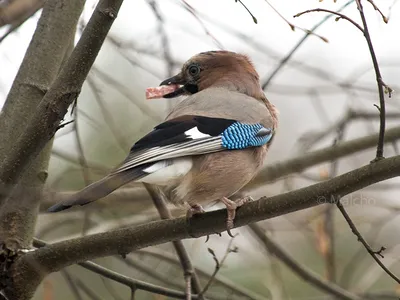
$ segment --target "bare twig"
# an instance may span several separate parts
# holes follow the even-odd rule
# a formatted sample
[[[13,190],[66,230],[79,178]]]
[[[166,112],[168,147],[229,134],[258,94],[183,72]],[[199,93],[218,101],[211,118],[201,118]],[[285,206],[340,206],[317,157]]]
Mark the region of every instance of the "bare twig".
[[[221,277],[219,275],[215,277],[215,281],[221,286],[225,288],[230,290],[236,294],[242,297],[250,299],[263,299],[263,296],[258,295],[254,292],[241,287],[225,278]],[[137,253],[144,254],[157,258],[164,260],[176,265],[179,265],[179,263],[175,257],[169,254],[164,251],[160,251],[155,248],[153,249],[144,249],[137,251]],[[197,274],[203,276],[210,277],[210,274],[200,269],[196,269]]]
[[[314,12],[326,12],[338,16],[337,20],[341,18],[346,20],[350,22],[351,23],[363,33],[364,33],[364,31],[362,27],[357,23],[353,20],[345,15],[341,13],[326,9],[321,8],[317,8],[315,9],[307,10],[294,15],[294,17],[299,17],[303,15],[304,14]]]
[[[198,16],[195,9],[185,0],[181,0],[183,4],[183,7],[191,14],[192,14],[202,27],[206,34],[206,35],[210,36],[219,49],[224,49],[223,45],[219,42],[216,38],[207,28],[202,21]]]
[[[328,282],[304,266],[299,265],[293,258],[269,238],[257,224],[250,224],[250,228],[260,242],[262,242],[265,247],[276,256],[288,267],[297,275],[314,286],[323,291],[331,295],[335,295],[338,299],[353,300],[361,300],[362,298],[343,289],[339,286],[333,283]]]
[[[269,76],[266,81],[262,84],[262,88],[265,90],[272,80],[278,73],[283,67],[292,57],[293,55],[307,39],[310,35],[310,34],[311,33],[307,32],[306,33],[286,56],[281,60],[279,64]],[[310,32],[314,32],[315,31],[326,22],[326,21],[332,17],[332,15],[329,15],[324,18],[311,29]],[[353,2],[355,0],[351,0],[347,2],[337,11],[337,13],[341,11]]]
[[[380,126],[378,143],[377,148],[376,156],[375,160],[378,160],[384,158],[383,153],[384,142],[385,128],[385,122],[386,112],[383,87],[388,85],[383,83],[383,82],[375,52],[370,35],[366,19],[364,14],[363,7],[360,0],[355,0],[361,17],[364,29],[363,31],[365,39],[366,39],[371,56],[372,59],[377,81],[379,96],[380,105],[379,109],[380,119]]]
[[[124,150],[128,147],[127,143],[121,136],[121,131],[119,127],[117,125],[112,114],[106,106],[99,87],[95,82],[95,80],[89,76],[86,81],[93,92],[95,97],[94,97],[100,109],[101,113],[103,116],[104,120],[106,120],[105,124],[110,130],[120,149]]]
[[[328,42],[328,39],[322,36],[317,34],[311,30],[305,29],[296,25],[295,25],[287,20],[271,3],[267,0],[263,0],[278,14],[278,16],[282,19],[288,24],[291,29],[291,30],[295,31],[296,28],[306,33],[308,34],[306,35],[312,35],[316,36],[325,42]]]
[[[208,248],[209,253],[211,254],[215,262],[215,269],[206,285],[200,294],[205,295],[207,291],[213,283],[218,272],[220,270],[229,254],[233,252],[238,252],[238,248],[236,247],[232,248],[232,244],[234,239],[238,234],[235,234],[230,240],[224,255],[220,262],[215,254],[215,252],[210,248]]]
[[[246,10],[250,15],[252,18],[254,23],[256,24],[258,23],[257,19],[251,12],[244,3],[240,0],[235,0],[235,2],[239,2]]]
[[[382,253],[385,249],[385,247],[381,247],[379,250],[375,251],[371,248],[367,241],[365,240],[352,221],[350,217],[347,213],[344,207],[341,203],[339,198],[338,197],[336,204],[352,231],[357,237],[358,241],[360,241],[363,245],[367,251],[373,258],[382,269],[392,278],[398,283],[400,283],[400,278],[399,278],[386,267],[381,261],[378,256],[383,257]]]
[[[92,300],[101,300],[101,298],[96,295],[91,289],[78,278],[75,278],[75,282],[78,287]]]
[[[381,16],[384,22],[387,23],[388,23],[388,19],[377,6],[373,1],[374,0],[367,0],[373,7]]]
[[[69,273],[68,271],[64,270],[62,270],[61,273],[62,275],[65,279],[72,292],[77,300],[83,300],[83,299],[78,288],[77,287],[75,281]]]
[[[90,261],[85,261],[87,262],[77,263],[82,267],[98,274],[105,277],[113,280],[131,288],[132,289],[138,289],[165,296],[171,297],[177,299],[185,299],[185,293],[166,288],[135,279],[128,277],[108,269]],[[36,247],[45,247],[46,243],[38,239],[34,239],[33,245]],[[192,299],[199,299],[197,295],[192,295]]]
[[[172,242],[181,263],[184,273],[184,277],[186,285],[187,300],[191,300],[191,286],[193,286],[193,291],[199,295],[199,299],[203,299],[202,289],[201,286],[200,281],[194,269],[188,253],[181,240],[177,240]],[[143,184],[150,195],[156,208],[160,215],[161,219],[171,219],[172,216],[167,207],[166,203],[163,198],[163,195],[157,191],[157,189],[149,184],[145,183]]]
[[[168,76],[172,76],[173,69],[174,65],[174,62],[172,58],[170,46],[170,42],[168,38],[166,30],[165,31],[164,19],[156,1],[154,0],[148,0],[149,5],[153,12],[158,22],[158,33],[160,34],[161,38],[164,60],[166,62],[167,66],[167,71]]]
[[[336,282],[336,277],[335,254],[335,231],[333,217],[334,219],[334,206],[329,205],[325,213],[325,222],[324,227],[329,238],[329,245],[328,250],[326,254],[326,262],[328,278],[331,282]],[[338,142],[342,141],[344,134],[346,125],[344,124],[337,129],[337,136],[333,143],[333,148]],[[339,162],[337,158],[331,162],[331,167],[329,177],[332,178],[337,176]]]
[[[90,174],[88,164],[86,159],[85,156],[82,143],[80,137],[79,133],[78,118],[78,111],[76,108],[74,111],[74,120],[75,120],[74,124],[75,138],[78,151],[79,155],[79,162],[81,166],[81,169],[85,185],[86,186],[90,184],[91,182],[90,178]],[[90,210],[85,210],[82,229],[82,235],[86,235],[85,234],[90,225]]]
[[[134,269],[139,271],[144,274],[148,275],[157,280],[163,283],[167,286],[172,287],[178,289],[180,289],[185,285],[179,284],[169,276],[165,274],[161,274],[156,270],[152,267],[145,264],[140,263],[141,260],[132,259],[128,257],[124,258],[120,257],[119,260],[123,262],[128,266],[134,268]]]

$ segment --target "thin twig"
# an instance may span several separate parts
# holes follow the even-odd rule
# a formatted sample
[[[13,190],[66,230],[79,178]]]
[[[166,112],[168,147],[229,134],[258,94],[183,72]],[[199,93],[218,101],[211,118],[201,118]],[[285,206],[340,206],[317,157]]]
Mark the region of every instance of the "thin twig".
[[[194,15],[193,16],[199,23],[203,29],[205,31],[206,35],[210,36],[219,49],[224,49],[223,45],[219,42],[214,35],[210,32],[202,21],[198,16],[195,9],[185,0],[181,0],[182,4],[183,2],[183,6],[190,14]]]
[[[86,80],[89,86],[93,92],[95,97],[94,97],[100,109],[101,113],[103,116],[104,120],[106,120],[105,124],[110,130],[112,134],[112,135],[120,148],[120,149],[124,150],[127,148],[127,144],[125,140],[123,139],[121,135],[121,131],[112,115],[104,102],[103,103],[104,99],[102,96],[101,88],[97,85],[94,79],[90,76],[88,76]]]
[[[277,257],[288,267],[297,275],[317,288],[331,295],[335,295],[338,299],[355,300],[361,300],[362,298],[347,291],[343,289],[339,286],[333,283],[328,282],[304,266],[299,265],[285,250],[281,248],[266,235],[259,225],[254,223],[249,225],[250,228],[260,242],[262,242],[266,249],[267,249]]]
[[[62,270],[61,273],[64,278],[66,281],[72,292],[77,300],[83,300],[82,296],[80,293],[79,289],[78,289],[74,280],[71,275],[70,275],[68,271],[64,270]]]
[[[327,43],[328,41],[328,39],[322,36],[317,34],[311,30],[306,29],[293,24],[294,23],[289,22],[271,3],[267,0],[263,0],[278,14],[278,16],[282,19],[288,24],[292,31],[295,31],[296,28],[308,34],[309,35],[313,35],[319,38],[325,42]]]
[[[377,6],[373,1],[374,0],[367,0],[373,7],[381,16],[384,22],[387,23],[388,23],[388,19]]]
[[[244,3],[240,0],[235,0],[235,2],[239,2],[246,10],[250,15],[252,18],[254,23],[256,24],[258,23],[257,19],[251,12]]]
[[[335,254],[335,231],[333,217],[334,219],[334,206],[329,205],[325,213],[325,222],[324,227],[329,237],[329,244],[328,253],[326,253],[326,262],[328,278],[330,282],[336,282]],[[337,136],[333,143],[333,147],[337,145],[337,143],[342,141],[343,139],[346,126],[346,123],[337,129]],[[339,161],[340,160],[336,159],[331,162],[329,178],[333,178],[337,176],[338,170]]]
[[[291,58],[294,54],[300,47],[308,38],[311,34],[307,31],[306,33],[293,48],[280,62],[279,64],[270,75],[267,79],[262,85],[262,89],[266,89],[266,88],[270,83],[272,80],[278,73],[283,67]],[[325,17],[310,30],[310,32],[314,32],[328,20],[333,16],[329,15]],[[353,2],[355,0],[351,0],[347,2],[337,11],[337,13],[341,11]]]
[[[317,8],[315,9],[307,10],[299,13],[293,16],[294,17],[299,17],[303,15],[304,14],[314,12],[326,12],[335,15],[336,15],[339,17],[335,20],[338,20],[338,18],[341,18],[346,20],[350,22],[351,23],[363,33],[364,33],[364,31],[362,27],[357,23],[353,20],[345,15],[341,13],[326,9],[321,8]]]
[[[75,282],[78,287],[92,300],[101,300],[101,298],[96,295],[91,289],[78,278],[75,278]]]
[[[79,132],[78,119],[78,109],[74,109],[74,121],[75,119],[74,125],[75,137],[77,148],[79,155],[79,162],[81,166],[81,170],[85,185],[86,186],[87,186],[91,183],[90,176],[89,168],[84,152]],[[86,235],[85,234],[89,228],[90,224],[90,218],[91,210],[87,209],[84,213],[83,223],[82,228],[82,235]]]
[[[188,253],[181,240],[172,242],[181,264],[184,272],[184,276],[186,284],[186,293],[189,290],[190,282],[194,292],[199,295],[199,299],[203,299],[201,286],[200,281],[194,269]],[[145,183],[143,184],[150,195],[156,208],[160,215],[161,219],[171,219],[172,215],[168,209],[166,203],[163,198],[164,196],[159,193],[156,188],[149,184]],[[191,298],[190,293],[187,293],[187,299],[190,300]],[[190,278],[190,280],[187,279]]]
[[[220,278],[221,275],[217,275],[219,276],[215,278],[219,285],[233,292],[238,295],[247,299],[263,299],[263,296],[261,296],[252,291],[246,289],[237,285],[237,284],[231,282],[224,278]],[[179,263],[175,257],[164,251],[158,251],[160,250],[155,248],[153,249],[143,249],[136,252],[142,254],[143,254],[155,257],[169,262],[175,265],[179,265]],[[200,270],[202,269],[196,269],[197,273],[202,276],[210,277],[210,273]]]
[[[216,275],[223,265],[226,259],[230,253],[235,252],[235,254],[238,250],[238,248],[236,247],[232,248],[232,244],[234,239],[238,234],[235,234],[230,240],[230,241],[223,257],[220,262],[216,256],[214,251],[210,248],[208,248],[209,253],[211,254],[215,262],[215,269],[209,280],[204,288],[200,293],[201,295],[205,295],[205,294],[210,287],[214,280]]]
[[[356,272],[357,268],[356,267],[361,265],[360,261],[364,255],[365,251],[363,247],[360,247],[355,254],[350,257],[349,262],[345,267],[342,272],[342,276],[339,283],[341,286],[345,288],[349,286],[352,278]],[[383,227],[393,220],[398,217],[399,212],[396,210],[386,215],[386,214],[381,217],[377,220],[371,223],[371,228],[367,234],[364,234],[364,236],[367,236],[369,240],[376,240],[378,237]]]
[[[138,271],[149,276],[158,281],[163,283],[167,286],[172,287],[177,289],[181,289],[183,286],[182,284],[178,284],[177,285],[176,280],[172,280],[175,279],[170,277],[172,276],[167,276],[166,274],[162,274],[152,267],[144,263],[140,263],[141,260],[132,259],[128,257],[125,258],[119,257],[119,260],[123,262],[128,266],[133,268]]]
[[[384,142],[385,128],[385,117],[386,112],[384,96],[384,92],[383,88],[384,86],[377,59],[373,46],[368,27],[366,19],[364,14],[363,7],[360,0],[355,0],[361,17],[364,29],[363,31],[365,39],[366,39],[371,56],[376,76],[379,94],[380,108],[379,107],[380,115],[380,125],[379,136],[375,161],[384,158],[383,153]]]
[[[164,19],[161,13],[157,3],[155,0],[149,0],[147,1],[156,18],[158,22],[158,32],[161,37],[161,42],[163,49],[163,54],[165,63],[166,62],[167,66],[168,76],[172,76],[172,74],[174,63],[171,53],[170,44],[167,33],[165,29]]]
[[[400,279],[387,268],[381,261],[378,256],[383,257],[382,252],[386,249],[382,246],[379,250],[375,251],[371,248],[367,241],[366,241],[358,230],[348,214],[344,207],[341,203],[339,198],[338,197],[336,204],[345,219],[352,231],[357,237],[358,241],[360,241],[363,245],[367,251],[384,271],[398,283],[400,284]]]
[[[135,300],[135,298],[136,288],[131,288],[131,295],[130,300]]]
[[[82,267],[105,277],[120,283],[133,289],[138,289],[165,296],[171,297],[177,299],[186,299],[185,293],[156,285],[132,278],[126,276],[113,271],[90,261],[86,261],[78,264]],[[33,239],[33,246],[39,248],[44,247],[48,244],[43,241],[38,239]],[[192,299],[201,299],[196,295],[192,295]]]

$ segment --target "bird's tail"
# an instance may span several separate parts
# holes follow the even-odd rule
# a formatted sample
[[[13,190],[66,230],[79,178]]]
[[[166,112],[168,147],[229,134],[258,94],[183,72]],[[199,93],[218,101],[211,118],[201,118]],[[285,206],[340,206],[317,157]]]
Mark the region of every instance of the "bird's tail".
[[[97,200],[106,196],[118,188],[127,183],[142,177],[142,172],[135,172],[134,170],[126,171],[109,175],[102,179],[89,185],[80,191],[70,196],[69,198],[54,205],[48,209],[48,212],[58,212],[69,208],[75,205],[84,205]]]

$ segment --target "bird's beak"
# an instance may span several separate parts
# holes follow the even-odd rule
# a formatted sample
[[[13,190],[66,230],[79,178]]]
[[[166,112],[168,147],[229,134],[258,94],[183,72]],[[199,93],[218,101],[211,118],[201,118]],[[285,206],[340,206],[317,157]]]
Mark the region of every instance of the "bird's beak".
[[[179,72],[178,74],[165,80],[160,83],[160,86],[167,85],[176,85],[177,88],[174,91],[167,94],[163,95],[163,98],[171,98],[179,96],[185,94],[193,94],[197,92],[198,92],[198,88],[196,84],[194,83],[190,83],[185,80],[183,75]]]

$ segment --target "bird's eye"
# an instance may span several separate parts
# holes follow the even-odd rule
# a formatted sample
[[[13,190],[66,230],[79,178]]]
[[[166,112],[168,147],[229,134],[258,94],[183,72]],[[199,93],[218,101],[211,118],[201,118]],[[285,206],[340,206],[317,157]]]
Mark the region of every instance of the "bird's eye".
[[[190,66],[189,66],[188,70],[190,75],[193,76],[197,76],[200,72],[200,67],[197,65],[192,65]]]

